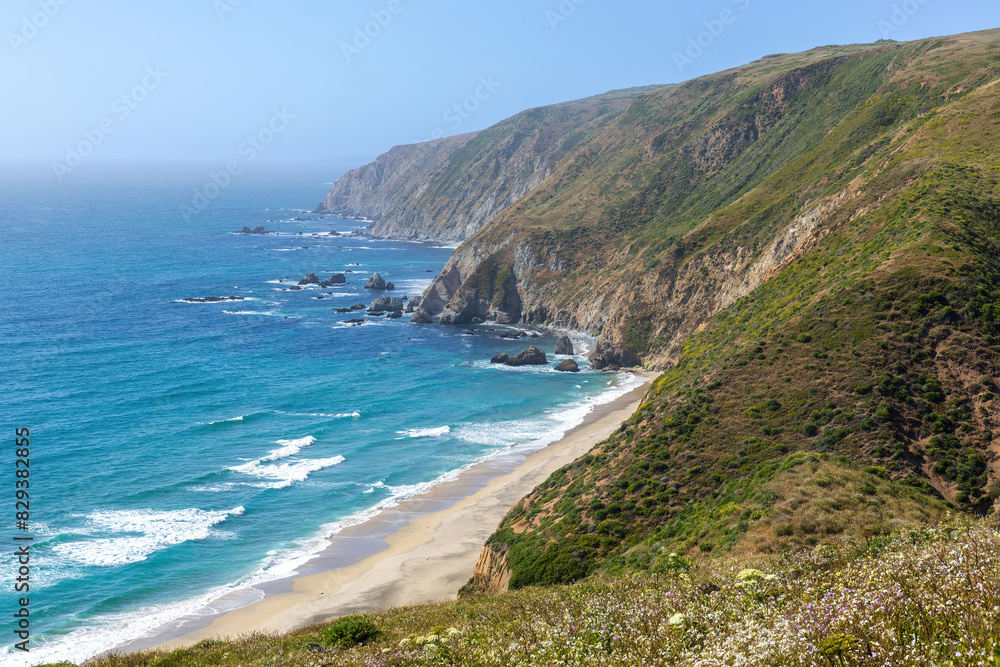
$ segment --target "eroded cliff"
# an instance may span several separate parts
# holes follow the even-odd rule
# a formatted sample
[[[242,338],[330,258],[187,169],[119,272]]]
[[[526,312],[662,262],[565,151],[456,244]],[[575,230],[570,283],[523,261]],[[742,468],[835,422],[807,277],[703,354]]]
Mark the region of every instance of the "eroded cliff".
[[[518,114],[483,131],[425,143],[394,148],[371,163],[347,173],[336,182],[316,211],[372,220],[372,233],[379,237],[453,242],[464,240],[488,223],[496,214],[524,197],[549,176],[560,159],[620,115],[632,100],[656,86],[613,91],[577,101],[536,108]]]

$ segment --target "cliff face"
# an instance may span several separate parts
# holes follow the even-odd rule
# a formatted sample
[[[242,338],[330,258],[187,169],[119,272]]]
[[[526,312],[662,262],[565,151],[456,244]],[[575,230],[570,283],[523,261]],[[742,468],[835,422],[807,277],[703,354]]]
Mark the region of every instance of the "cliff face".
[[[316,211],[372,219],[372,232],[375,236],[420,240],[461,241],[481,228],[502,210],[524,197],[550,175],[557,162],[577,145],[593,136],[623,111],[631,100],[655,87],[647,87],[611,92],[582,100],[528,110],[483,131],[416,145],[396,147],[369,164],[354,170],[339,179]]]
[[[438,294],[418,315],[417,322],[465,323],[476,317],[503,322],[540,322],[601,333],[594,362],[598,367],[647,363],[663,369],[674,363],[686,337],[809,250],[840,225],[872,210],[915,178],[922,162],[913,155],[906,169],[898,162],[905,149],[892,132],[906,130],[928,113],[988,82],[990,35],[950,42],[923,42],[872,47],[827,47],[800,54],[771,57],[745,67],[644,94],[602,131],[567,155],[541,186],[505,210],[458,249],[431,290]],[[979,63],[950,78],[931,71],[930,59],[964,50],[976,53]],[[883,163],[896,167],[896,181],[870,177]]]
[[[421,189],[421,174],[433,173],[443,166],[455,151],[476,136],[474,132],[424,143],[398,146],[377,157],[375,161],[350,171],[337,181],[315,211],[379,221],[389,212],[396,209],[400,202],[412,196]]]
[[[487,545],[468,591],[569,582],[596,572],[637,568],[671,572],[670,552],[695,554],[738,549],[773,552],[848,536],[861,542],[897,529],[896,510],[921,521],[941,510],[926,503],[934,495],[970,512],[986,513],[1000,501],[1000,179],[999,30],[909,43],[821,49],[781,56],[641,96],[614,122],[566,156],[541,185],[463,243],[430,288],[416,320],[460,324],[479,318],[501,322],[541,322],[601,333],[592,364],[599,367],[648,364],[664,370],[636,415],[583,459],[556,473],[510,512]],[[835,474],[854,480],[842,488],[830,481]],[[827,491],[802,492],[812,481]]]

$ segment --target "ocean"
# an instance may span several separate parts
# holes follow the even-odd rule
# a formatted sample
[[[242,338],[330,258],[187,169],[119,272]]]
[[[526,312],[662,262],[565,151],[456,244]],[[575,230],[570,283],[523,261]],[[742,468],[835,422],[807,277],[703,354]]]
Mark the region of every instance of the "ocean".
[[[598,404],[612,400],[636,384],[629,376],[590,371],[583,353],[594,342],[582,333],[574,336],[581,374],[557,373],[550,366],[513,368],[489,364],[491,356],[538,344],[552,359],[557,333],[536,328],[538,339],[499,339],[500,327],[444,327],[335,311],[379,296],[363,286],[374,271],[395,284],[394,296],[418,296],[453,253],[451,246],[345,236],[364,222],[309,213],[331,186],[316,170],[244,174],[192,209],[195,187],[204,192],[206,169],[86,168],[63,179],[7,168],[0,197],[0,331],[6,389],[0,410],[8,450],[0,476],[4,511],[0,664],[22,665],[65,660],[77,662],[145,637],[159,636],[191,619],[257,601],[261,585],[294,575],[340,531],[459,474],[474,462],[512,451],[531,451],[557,440]],[[28,521],[17,527],[15,429],[30,429]],[[29,654],[15,649],[19,598],[29,598]],[[308,272],[324,278],[345,271],[347,285],[290,289]],[[29,592],[14,591],[21,565],[13,553],[30,543]],[[183,299],[233,296],[241,300],[191,303]],[[269,235],[237,234],[243,226],[272,229]],[[364,317],[361,327],[344,321]]]

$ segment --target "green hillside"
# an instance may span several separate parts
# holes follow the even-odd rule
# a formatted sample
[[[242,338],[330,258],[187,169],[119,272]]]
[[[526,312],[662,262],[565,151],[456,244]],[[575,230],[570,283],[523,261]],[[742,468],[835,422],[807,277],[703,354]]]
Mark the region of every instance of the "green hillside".
[[[799,65],[810,53],[750,67],[759,84],[740,70],[677,87],[688,96],[686,111],[654,105],[676,94],[645,96],[630,108],[621,125],[656,129],[667,157],[628,167],[628,156],[588,184],[558,188],[526,198],[507,219],[568,256],[599,254],[601,245],[622,247],[627,260],[610,274],[635,293],[607,336],[639,357],[669,363],[637,414],[610,439],[545,483],[509,514],[487,547],[505,556],[512,586],[569,582],[594,573],[656,568],[664,548],[684,555],[784,551],[844,535],[866,541],[940,514],[938,496],[969,512],[986,513],[1000,495],[998,411],[1000,282],[1000,109],[994,85],[1000,72],[1000,43],[997,32],[878,48]],[[768,268],[766,279],[713,316],[657,306],[657,290],[643,288],[697,264],[702,290],[712,290],[725,280],[723,265],[738,247],[750,265],[809,210],[822,219],[795,253]],[[867,471],[831,485],[844,493],[802,493],[809,479],[779,480],[804,452],[820,453]],[[614,203],[595,209],[564,234],[560,229],[561,206],[573,207],[590,188],[608,188]],[[581,259],[575,271],[553,279],[561,292],[591,277]],[[783,110],[755,137],[768,108],[767,97],[783,99]],[[684,337],[672,337],[693,316],[700,326]],[[885,479],[898,481],[913,493],[880,488]]]
[[[476,571],[457,602],[397,609],[277,637],[257,636],[168,653],[106,658],[94,665],[730,665],[1000,665],[1000,539],[997,521],[1000,492],[1000,30],[913,42],[833,47],[769,57],[746,66],[645,93],[614,118],[563,146],[549,177],[463,243],[424,297],[422,319],[467,324],[474,316],[504,322],[546,324],[599,333],[595,367],[644,366],[661,372],[636,414],[587,455],[555,473],[512,509],[485,546],[489,571]],[[489,164],[491,149],[513,138],[486,131],[456,150],[454,179],[435,180],[434,199],[461,208],[461,163]]]

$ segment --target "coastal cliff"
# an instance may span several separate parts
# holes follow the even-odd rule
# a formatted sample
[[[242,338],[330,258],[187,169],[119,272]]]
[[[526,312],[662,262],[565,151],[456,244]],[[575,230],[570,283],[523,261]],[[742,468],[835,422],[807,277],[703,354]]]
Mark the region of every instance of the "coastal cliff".
[[[777,552],[835,539],[867,540],[932,518],[935,497],[971,513],[989,513],[1000,498],[1000,386],[1000,177],[1000,120],[996,99],[1000,30],[914,42],[823,48],[775,57],[643,95],[599,135],[577,147],[534,192],[501,213],[460,247],[429,289],[415,321],[463,324],[475,318],[512,323],[542,323],[600,334],[591,365],[598,368],[644,365],[664,371],[635,416],[589,455],[554,475],[509,513],[487,545],[467,592],[496,591],[507,578],[509,587],[570,582],[597,572],[669,568],[665,553]],[[832,505],[810,487],[845,480]],[[881,488],[883,481],[904,485],[905,492]]]
[[[577,145],[598,133],[604,126],[619,116],[634,98],[657,87],[653,86],[614,91],[572,102],[536,108],[518,114],[483,131],[420,144],[395,147],[369,164],[352,170],[339,179],[315,211],[373,220],[371,231],[377,237],[454,242],[464,240],[489,222],[497,213],[524,197],[550,175],[557,162]]]

